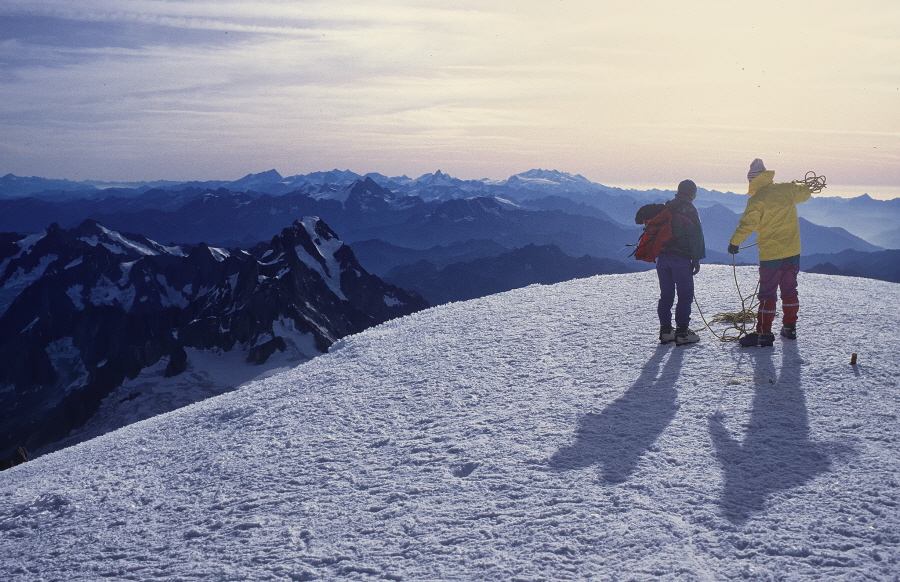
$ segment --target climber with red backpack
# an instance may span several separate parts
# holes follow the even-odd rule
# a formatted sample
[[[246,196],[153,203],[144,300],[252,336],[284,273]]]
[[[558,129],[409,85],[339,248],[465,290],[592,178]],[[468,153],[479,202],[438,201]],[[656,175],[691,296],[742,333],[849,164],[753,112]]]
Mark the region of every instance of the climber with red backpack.
[[[673,342],[678,346],[699,341],[699,336],[688,328],[694,294],[693,278],[700,270],[700,260],[705,258],[705,242],[699,215],[693,204],[697,191],[696,184],[691,180],[685,180],[679,183],[675,197],[664,204],[646,205],[639,210],[635,218],[636,223],[646,225],[634,255],[637,259],[655,263],[660,287],[660,298],[658,302],[657,311],[660,324],[659,339],[662,344]],[[675,327],[672,326],[672,308],[675,304]]]

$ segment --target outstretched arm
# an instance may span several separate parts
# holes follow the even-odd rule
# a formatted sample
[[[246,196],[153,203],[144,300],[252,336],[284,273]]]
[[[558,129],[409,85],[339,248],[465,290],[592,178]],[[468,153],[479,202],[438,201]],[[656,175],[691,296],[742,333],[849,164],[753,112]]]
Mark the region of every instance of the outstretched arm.
[[[744,242],[757,227],[760,221],[761,216],[761,212],[755,203],[751,199],[748,203],[744,213],[740,220],[736,229],[729,242],[734,245],[739,245]]]

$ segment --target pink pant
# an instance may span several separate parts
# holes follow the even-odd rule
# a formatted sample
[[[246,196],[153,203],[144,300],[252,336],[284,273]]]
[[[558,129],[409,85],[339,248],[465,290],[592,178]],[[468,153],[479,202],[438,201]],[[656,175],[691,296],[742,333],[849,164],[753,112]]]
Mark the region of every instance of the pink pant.
[[[769,333],[775,316],[778,293],[780,291],[783,313],[782,321],[784,325],[795,325],[798,317],[799,305],[797,286],[797,276],[799,272],[799,263],[792,261],[784,261],[776,268],[760,266],[760,289],[758,294],[760,305],[757,317],[757,332]]]
[[[797,276],[799,272],[799,264],[782,263],[780,267],[776,268],[759,267],[760,281],[760,285],[759,296],[760,300],[777,301],[777,296],[776,292],[780,289],[780,295],[782,299],[788,298],[797,297]]]

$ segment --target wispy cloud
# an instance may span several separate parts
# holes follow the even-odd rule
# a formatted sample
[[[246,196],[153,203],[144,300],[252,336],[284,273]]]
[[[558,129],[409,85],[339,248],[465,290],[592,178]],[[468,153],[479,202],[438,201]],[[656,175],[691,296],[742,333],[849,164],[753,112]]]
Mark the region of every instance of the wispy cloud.
[[[422,0],[316,1],[7,0],[0,5],[0,156],[11,165],[2,171],[69,177],[75,166],[99,179],[235,177],[283,162],[283,172],[310,171],[345,164],[358,170],[408,174],[434,170],[441,153],[454,164],[443,168],[466,177],[501,177],[534,165],[554,165],[601,180],[646,181],[685,166],[714,174],[744,162],[748,151],[768,150],[788,161],[829,157],[851,145],[846,159],[865,158],[880,148],[864,172],[900,182],[900,171],[883,152],[898,152],[900,76],[898,64],[900,11],[895,2],[864,0],[850,8],[829,0],[813,9],[799,0],[754,9],[723,2],[674,3],[655,0],[623,5],[571,0],[548,3],[503,1],[442,3]],[[712,182],[731,177],[710,175]]]

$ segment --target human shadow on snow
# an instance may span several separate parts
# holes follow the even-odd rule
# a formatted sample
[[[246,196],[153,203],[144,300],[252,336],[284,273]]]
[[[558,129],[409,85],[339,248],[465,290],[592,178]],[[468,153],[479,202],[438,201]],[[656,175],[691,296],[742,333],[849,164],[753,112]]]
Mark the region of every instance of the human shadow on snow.
[[[673,348],[669,346],[659,346],[648,362],[644,365],[638,378],[624,394],[598,413],[586,413],[579,418],[573,444],[559,449],[550,459],[550,468],[562,470],[580,469],[594,465],[601,466],[602,478],[609,483],[623,483],[635,469],[640,459],[652,446],[675,416],[678,410],[676,385],[682,366],[683,354],[687,348]],[[662,366],[662,360],[667,353],[671,354]]]
[[[756,512],[762,510],[768,498],[778,492],[798,487],[829,469],[830,461],[825,451],[827,445],[811,442],[805,397],[801,384],[801,372],[796,344],[783,342],[782,362],[780,370],[776,375],[772,348],[745,348],[754,363],[754,393],[749,421],[742,440],[731,435],[717,416],[709,418],[709,429],[717,456],[723,468],[724,484],[720,502],[725,518],[737,525],[742,525]]]

